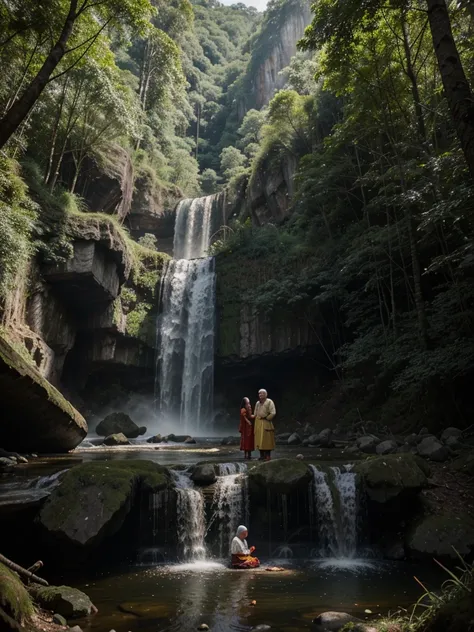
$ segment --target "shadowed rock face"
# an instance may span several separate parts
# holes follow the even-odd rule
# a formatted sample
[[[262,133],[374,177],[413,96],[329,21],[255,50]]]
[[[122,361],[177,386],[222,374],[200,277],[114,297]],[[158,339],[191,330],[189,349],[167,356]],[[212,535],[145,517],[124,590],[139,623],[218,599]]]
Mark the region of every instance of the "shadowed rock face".
[[[2,399],[2,416],[0,424],[0,443],[4,448],[21,452],[65,452],[77,446],[87,434],[87,423],[78,411],[43,377],[31,366],[4,340],[0,337],[0,391],[9,396]]]

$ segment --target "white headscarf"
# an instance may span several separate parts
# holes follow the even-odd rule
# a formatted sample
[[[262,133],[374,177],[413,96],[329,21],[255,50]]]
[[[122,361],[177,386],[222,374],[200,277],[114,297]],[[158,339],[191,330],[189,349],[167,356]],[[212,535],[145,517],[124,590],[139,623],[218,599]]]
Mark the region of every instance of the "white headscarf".
[[[265,389],[261,389],[257,392],[260,394],[260,393],[264,393],[267,397],[268,394],[266,390]]]
[[[239,537],[243,532],[248,531],[247,527],[242,525],[240,525],[237,529],[236,535]]]

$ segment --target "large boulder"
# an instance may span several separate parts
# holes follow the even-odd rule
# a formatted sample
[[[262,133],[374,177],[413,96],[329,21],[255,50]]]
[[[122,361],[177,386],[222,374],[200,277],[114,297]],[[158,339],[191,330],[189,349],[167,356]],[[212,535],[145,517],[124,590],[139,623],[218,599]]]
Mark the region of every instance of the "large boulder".
[[[411,454],[392,454],[368,459],[355,465],[354,471],[360,475],[364,482],[369,498],[377,503],[383,503],[398,496],[418,493],[427,484],[428,466],[420,459]]]
[[[96,549],[105,538],[117,532],[121,527],[137,495],[141,490],[153,492],[167,488],[170,484],[170,475],[167,469],[153,462],[141,460],[118,460],[106,462],[90,462],[72,468],[63,477],[60,484],[52,493],[42,508],[37,520],[52,542],[59,542],[73,550]]]
[[[161,443],[163,442],[163,438],[160,433],[156,435],[152,436],[147,439],[147,443]]]
[[[115,412],[106,416],[97,426],[96,431],[99,436],[106,436],[122,433],[128,438],[136,438],[147,431],[145,427],[139,427],[126,413],[120,412]]]
[[[441,440],[445,443],[448,438],[453,437],[458,438],[462,436],[462,432],[463,431],[458,428],[454,427],[447,427],[443,432],[441,436]]]
[[[208,485],[213,484],[216,480],[216,474],[214,466],[210,464],[198,464],[194,469],[191,478],[193,482],[199,485]]]
[[[66,452],[74,448],[83,440],[87,433],[87,424],[81,414],[22,356],[13,349],[7,341],[0,337],[0,392],[9,395],[2,398],[2,405],[0,429],[0,444],[3,448],[27,453],[36,452]]]
[[[458,559],[457,553],[463,556],[469,556],[474,549],[474,520],[461,511],[457,512],[431,514],[423,517],[408,534],[406,545],[412,557],[418,558],[429,557],[427,558],[438,557],[450,558],[454,560]]]
[[[371,454],[375,453],[377,445],[381,442],[377,437],[370,435],[358,438],[357,445],[360,451],[367,454]]]
[[[35,584],[29,589],[38,605],[42,608],[49,611],[57,613],[67,619],[80,618],[90,615],[94,608],[90,598],[80,590],[66,586],[50,586],[46,587]]]
[[[268,490],[277,493],[289,493],[297,489],[308,485],[311,478],[311,472],[307,465],[300,460],[284,459],[277,459],[271,461],[262,463],[255,466],[249,471],[249,481],[253,486],[262,490]]]
[[[344,628],[348,624],[353,624],[362,623],[361,620],[347,613],[329,611],[321,614],[314,619],[313,622],[317,630],[324,632],[338,632]]]
[[[449,456],[449,449],[444,445],[435,437],[426,437],[419,443],[417,448],[419,455],[430,460],[438,462],[442,462],[446,460]]]
[[[291,446],[292,445],[298,445],[302,443],[302,439],[301,438],[297,433],[293,433],[288,439],[287,443]]]
[[[127,438],[123,433],[115,433],[117,434],[112,434],[106,437],[104,441],[104,445],[111,446],[115,446],[130,445],[130,441]]]
[[[28,629],[27,625],[34,613],[34,609],[32,600],[25,587],[17,575],[5,566],[0,563],[0,630],[7,632],[12,630]]]
[[[397,452],[398,448],[398,443],[394,440],[387,440],[380,443],[376,448],[376,454],[381,455],[391,454]]]

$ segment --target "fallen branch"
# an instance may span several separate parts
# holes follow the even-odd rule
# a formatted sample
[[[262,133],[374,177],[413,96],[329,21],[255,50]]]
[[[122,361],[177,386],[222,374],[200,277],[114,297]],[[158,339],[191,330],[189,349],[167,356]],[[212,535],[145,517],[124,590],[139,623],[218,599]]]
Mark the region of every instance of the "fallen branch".
[[[26,578],[44,586],[49,586],[47,581],[35,575],[35,574],[13,562],[1,554],[0,555],[0,562],[6,566],[20,575]],[[42,561],[40,566],[37,565],[41,562],[37,562],[33,567],[39,568],[43,565]]]

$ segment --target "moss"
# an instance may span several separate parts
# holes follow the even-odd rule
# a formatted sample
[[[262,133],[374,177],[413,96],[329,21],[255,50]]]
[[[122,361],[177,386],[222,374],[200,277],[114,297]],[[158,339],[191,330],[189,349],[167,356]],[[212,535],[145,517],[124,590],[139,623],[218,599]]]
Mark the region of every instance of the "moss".
[[[311,479],[311,472],[307,465],[296,459],[276,459],[271,461],[256,465],[249,472],[249,479],[251,484],[260,489],[266,489],[278,493],[288,493],[293,491],[298,488],[306,486]]]
[[[50,586],[46,587],[34,584],[30,590],[36,602],[44,609],[59,614],[67,619],[83,617],[87,616],[91,613],[92,607],[92,603],[89,597],[80,590],[66,586]]]
[[[21,626],[23,626],[30,620],[34,613],[34,609],[31,597],[17,575],[2,564],[0,562],[0,623],[2,619],[5,624],[11,624],[12,620]],[[5,629],[1,625],[0,629]]]
[[[378,502],[384,502],[406,491],[418,491],[427,484],[427,465],[420,459],[411,454],[390,455],[370,458],[365,461],[356,464],[354,471],[362,477],[366,486],[370,498]]]

